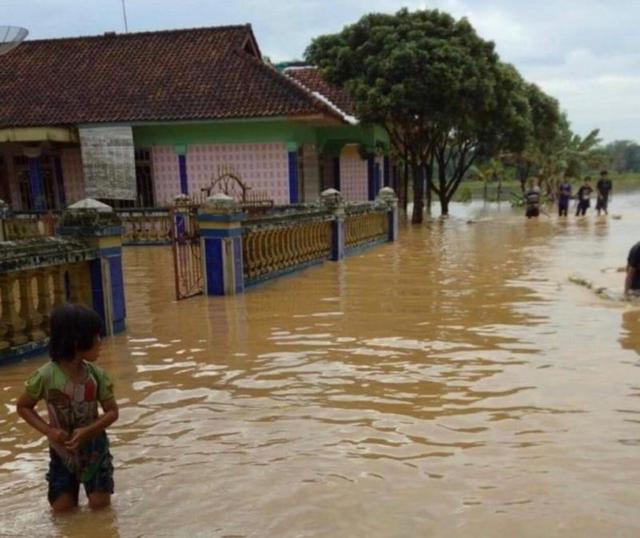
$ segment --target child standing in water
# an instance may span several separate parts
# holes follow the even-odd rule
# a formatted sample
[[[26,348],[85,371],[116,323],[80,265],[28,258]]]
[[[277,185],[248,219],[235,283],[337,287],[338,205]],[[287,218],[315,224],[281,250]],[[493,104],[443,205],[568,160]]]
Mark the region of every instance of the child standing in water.
[[[97,360],[100,350],[101,319],[94,311],[80,305],[66,304],[54,309],[51,315],[49,352],[51,360],[36,371],[25,383],[25,391],[17,401],[17,412],[32,427],[48,438],[50,459],[48,476],[48,500],[55,511],[66,511],[78,505],[79,485],[83,484],[91,508],[101,508],[109,505],[114,486],[112,459],[109,449],[109,442],[105,431],[118,417],[118,409],[111,382],[104,370],[92,364]],[[48,409],[48,422],[44,421],[36,410],[37,402],[44,399]],[[104,411],[101,416],[98,412],[98,401]]]

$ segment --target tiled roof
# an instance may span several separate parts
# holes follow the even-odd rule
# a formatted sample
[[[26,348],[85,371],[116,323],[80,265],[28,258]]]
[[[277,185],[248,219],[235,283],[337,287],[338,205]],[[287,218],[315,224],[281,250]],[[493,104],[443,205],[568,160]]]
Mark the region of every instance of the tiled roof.
[[[353,116],[355,111],[353,103],[347,92],[338,87],[327,82],[322,76],[318,68],[311,66],[303,67],[290,67],[285,69],[284,73],[292,78],[312,92],[316,92],[323,96],[332,103],[339,109],[347,115]]]
[[[339,115],[328,106],[315,99],[293,82],[263,62],[250,25],[194,29],[27,41],[0,58],[0,126],[33,126],[88,123],[294,116],[325,114],[337,119]]]

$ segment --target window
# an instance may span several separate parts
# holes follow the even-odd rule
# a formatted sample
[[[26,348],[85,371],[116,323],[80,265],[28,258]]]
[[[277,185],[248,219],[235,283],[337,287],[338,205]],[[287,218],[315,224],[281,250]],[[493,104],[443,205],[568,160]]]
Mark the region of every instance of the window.
[[[151,153],[149,149],[136,149],[135,154],[136,180],[136,191],[137,193],[136,206],[141,207],[154,207],[155,203],[155,199],[153,189],[153,179],[152,172]]]
[[[37,209],[33,196],[32,188],[29,171],[29,159],[24,156],[14,156],[15,173],[17,180],[21,209],[27,211]],[[53,157],[47,155],[43,155],[39,158],[39,162],[43,200],[43,209],[47,210],[52,209],[56,209],[58,205],[57,200],[55,182],[55,175]]]

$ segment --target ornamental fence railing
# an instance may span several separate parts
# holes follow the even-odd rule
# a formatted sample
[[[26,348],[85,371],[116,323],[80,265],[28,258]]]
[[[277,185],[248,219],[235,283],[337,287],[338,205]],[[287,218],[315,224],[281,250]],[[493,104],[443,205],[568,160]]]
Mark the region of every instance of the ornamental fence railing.
[[[120,243],[122,230],[117,216],[112,212],[107,213],[90,210],[60,215],[56,237],[50,236],[33,223],[43,222],[34,217],[12,216],[3,220],[0,230],[6,235],[0,239],[0,363],[43,351],[48,342],[50,313],[53,307],[68,302],[83,304],[95,309],[103,320],[103,333],[107,336],[124,328],[125,313]],[[26,227],[31,227],[32,237],[24,238]]]
[[[331,251],[331,228],[332,214],[323,208],[316,210],[296,210],[250,218],[245,221],[242,234],[243,264],[245,284],[250,285],[262,279],[286,272],[328,259]]]

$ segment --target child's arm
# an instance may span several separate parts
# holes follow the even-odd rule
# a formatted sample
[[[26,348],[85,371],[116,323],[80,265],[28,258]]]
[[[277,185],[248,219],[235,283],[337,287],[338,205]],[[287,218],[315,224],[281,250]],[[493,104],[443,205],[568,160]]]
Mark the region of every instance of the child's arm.
[[[35,408],[37,401],[32,399],[25,393],[18,398],[16,406],[17,413],[32,427],[47,437],[53,442],[61,444],[67,441],[69,435],[64,430],[50,426],[39,415]]]
[[[92,424],[86,427],[78,428],[74,430],[70,439],[65,444],[66,448],[72,450],[76,450],[86,441],[94,437],[106,429],[117,420],[119,413],[118,407],[115,398],[111,398],[101,403],[104,413]]]

